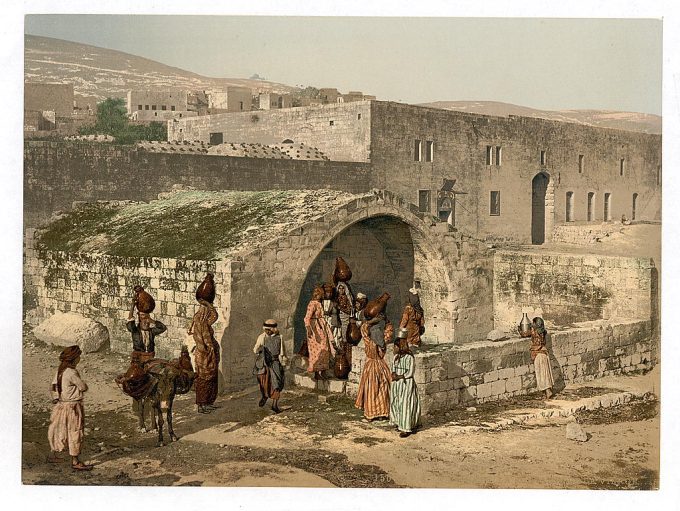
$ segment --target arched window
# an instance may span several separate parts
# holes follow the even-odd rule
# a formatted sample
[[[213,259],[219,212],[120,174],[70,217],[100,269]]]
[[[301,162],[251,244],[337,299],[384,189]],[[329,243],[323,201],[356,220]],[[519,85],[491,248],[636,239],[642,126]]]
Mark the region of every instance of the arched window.
[[[574,222],[574,215],[573,211],[574,207],[574,194],[572,191],[566,192],[566,222]]]

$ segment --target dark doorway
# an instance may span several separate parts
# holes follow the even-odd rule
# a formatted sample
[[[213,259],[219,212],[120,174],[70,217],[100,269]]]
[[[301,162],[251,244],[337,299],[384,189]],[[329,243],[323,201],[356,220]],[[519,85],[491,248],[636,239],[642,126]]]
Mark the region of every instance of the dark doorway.
[[[548,184],[548,178],[545,174],[539,173],[532,179],[532,218],[531,222],[532,236],[532,244],[543,244],[545,240],[546,193]]]
[[[636,215],[637,203],[638,193],[634,193],[632,197],[632,213],[631,220],[636,220]]]

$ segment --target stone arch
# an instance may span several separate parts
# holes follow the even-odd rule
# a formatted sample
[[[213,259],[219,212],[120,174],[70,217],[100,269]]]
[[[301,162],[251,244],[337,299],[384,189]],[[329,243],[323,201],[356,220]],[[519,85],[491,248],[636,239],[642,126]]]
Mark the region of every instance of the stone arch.
[[[554,184],[547,172],[541,171],[535,175],[532,181],[531,240],[532,244],[543,244],[547,238],[549,239],[552,232],[554,221]]]
[[[299,348],[305,335],[303,318],[314,284],[329,282],[334,266],[336,256],[342,256],[353,270],[353,277],[350,283],[355,294],[360,291],[365,293],[371,300],[386,290],[391,296],[388,306],[388,317],[396,326],[400,320],[403,307],[406,303],[408,290],[414,285],[418,286],[422,304],[426,312],[426,332],[423,342],[440,343],[453,341],[453,323],[449,297],[453,294],[450,264],[446,262],[447,257],[425,223],[410,211],[377,203],[368,207],[357,216],[353,215],[333,227],[311,259],[307,261],[307,274],[300,284],[293,320],[293,333],[295,349]]]

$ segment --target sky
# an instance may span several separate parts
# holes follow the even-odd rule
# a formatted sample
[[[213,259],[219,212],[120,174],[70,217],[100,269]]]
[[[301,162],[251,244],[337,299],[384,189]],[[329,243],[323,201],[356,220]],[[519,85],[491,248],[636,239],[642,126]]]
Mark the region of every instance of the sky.
[[[25,17],[25,33],[75,41],[134,54],[209,77],[248,78],[255,74],[283,84],[338,88],[342,93],[357,89],[380,99],[412,103],[461,100],[499,101],[541,109],[600,109],[662,114],[662,21],[658,19],[459,18],[237,16],[32,14]]]

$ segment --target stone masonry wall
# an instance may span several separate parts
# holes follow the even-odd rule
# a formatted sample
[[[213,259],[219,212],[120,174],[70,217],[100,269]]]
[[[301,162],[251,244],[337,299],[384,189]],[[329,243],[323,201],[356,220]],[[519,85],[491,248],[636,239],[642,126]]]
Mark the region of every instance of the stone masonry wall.
[[[225,263],[213,261],[191,261],[179,259],[149,258],[125,258],[94,254],[61,252],[36,249],[28,232],[24,252],[24,288],[26,312],[31,312],[35,319],[42,320],[57,311],[77,313],[100,322],[108,328],[112,352],[128,353],[132,350],[130,333],[126,329],[126,322],[130,308],[133,287],[139,283],[155,298],[156,307],[151,316],[167,325],[168,330],[156,339],[156,353],[159,358],[172,358],[178,356],[181,344],[193,345],[193,339],[186,333],[198,306],[193,293],[208,272],[214,273],[217,293],[214,303],[220,315],[214,326],[218,340],[226,322],[225,309],[230,300],[230,283],[224,272]]]
[[[536,392],[536,381],[529,351],[530,339],[513,338],[502,342],[481,341],[460,346],[448,345],[415,354],[415,377],[423,414],[446,410],[456,407],[506,399],[516,396]],[[656,362],[655,348],[652,339],[650,321],[612,322],[601,320],[582,323],[573,328],[548,333],[548,346],[557,391],[572,383],[589,381],[602,376],[615,375],[650,369]],[[356,396],[360,376],[366,358],[362,344],[353,348],[353,368],[344,390],[351,396]],[[385,360],[391,365],[392,357],[390,345]]]
[[[332,160],[350,162],[368,162],[370,157],[370,102],[363,101],[344,104],[333,104],[316,106],[221,114],[181,120],[176,123],[170,123],[168,130],[168,141],[199,141],[210,142],[210,133],[222,133],[223,142],[239,142],[270,144],[281,144],[285,139],[318,148]]]
[[[607,237],[612,233],[622,229],[622,225],[618,222],[614,223],[605,223],[593,225],[589,223],[570,224],[562,224],[554,227],[552,239],[553,243],[562,243],[578,245],[588,245],[597,242],[603,238]]]
[[[203,190],[225,190],[334,189],[357,193],[369,191],[369,165],[364,163],[264,159],[192,154],[166,154],[149,152],[130,146],[89,142],[55,142],[27,141],[24,145],[24,209],[25,225],[34,226],[50,217],[53,211],[70,208],[73,201],[118,200],[153,200],[161,192],[170,191],[175,183]]]
[[[587,217],[587,194],[595,193],[593,223],[602,223],[604,193],[611,193],[611,219],[620,219],[622,214],[632,219],[632,196],[637,192],[636,219],[659,220],[661,209],[661,136],[516,116],[496,117],[386,102],[372,101],[371,138],[372,187],[389,189],[418,205],[419,190],[430,190],[430,214],[438,215],[436,197],[444,178],[457,180],[454,189],[466,193],[456,196],[456,225],[465,232],[500,241],[507,239],[531,243],[532,203],[532,179],[540,172],[547,172],[554,187],[554,223],[565,222],[566,192],[573,192],[573,221],[585,221]],[[490,215],[490,191],[500,191],[500,215]],[[427,140],[434,143],[432,161],[426,161],[425,150]],[[422,156],[417,162],[415,140],[421,140]],[[495,151],[490,166],[486,160],[487,145]],[[500,165],[496,165],[495,147],[500,147]],[[624,174],[620,175],[620,159],[625,159]],[[545,164],[541,165],[540,152],[546,151]],[[580,154],[584,157],[582,171],[579,167]]]
[[[500,251],[495,254],[494,265],[494,327],[514,332],[525,308],[542,310],[543,318],[557,325],[564,325],[589,320],[619,318],[648,320],[655,317],[656,288],[656,269],[652,260],[648,258],[619,257],[595,255],[573,255],[567,254]]]

